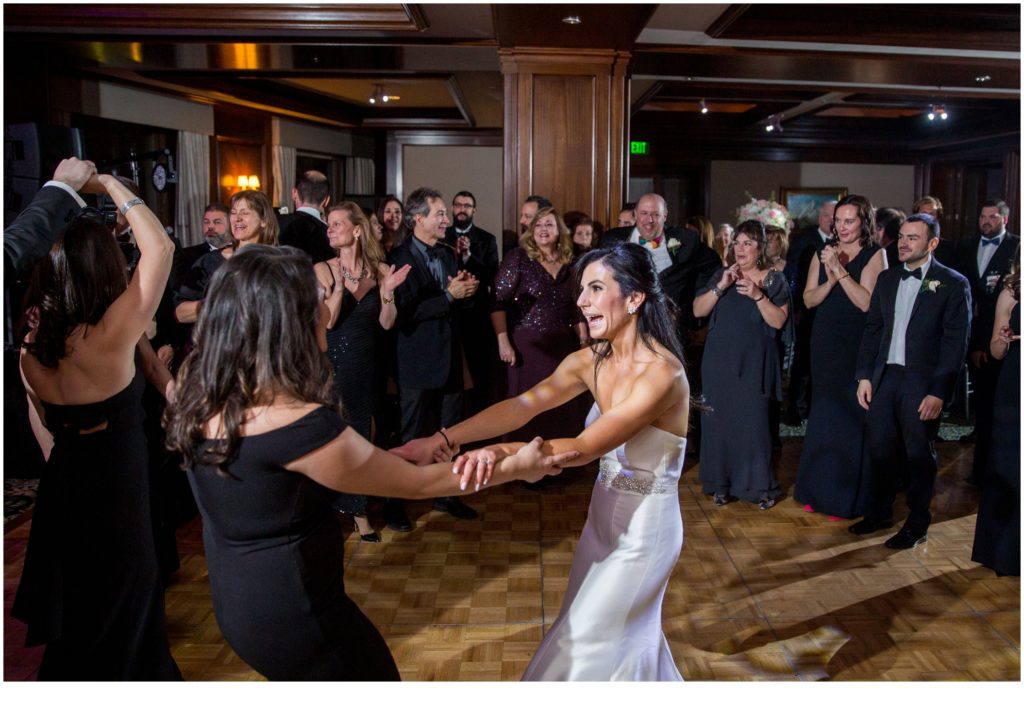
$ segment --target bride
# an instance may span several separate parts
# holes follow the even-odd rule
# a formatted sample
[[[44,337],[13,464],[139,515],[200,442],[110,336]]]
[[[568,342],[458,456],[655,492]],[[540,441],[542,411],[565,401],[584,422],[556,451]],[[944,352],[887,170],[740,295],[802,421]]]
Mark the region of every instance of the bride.
[[[636,244],[623,243],[584,254],[576,268],[582,290],[577,302],[589,326],[593,344],[568,356],[551,376],[520,396],[505,400],[455,426],[405,447],[411,451],[455,446],[502,435],[589,390],[596,400],[583,432],[574,438],[545,440],[544,451],[579,451],[579,457],[566,465],[584,465],[600,457],[600,473],[593,490],[589,514],[576,551],[562,610],[525,671],[524,680],[681,680],[661,628],[661,606],[668,580],[680,553],[683,537],[677,485],[684,459],[690,393],[672,313],[648,251]],[[515,452],[522,444],[505,442],[459,456],[454,466],[463,487],[487,485],[495,461]]]

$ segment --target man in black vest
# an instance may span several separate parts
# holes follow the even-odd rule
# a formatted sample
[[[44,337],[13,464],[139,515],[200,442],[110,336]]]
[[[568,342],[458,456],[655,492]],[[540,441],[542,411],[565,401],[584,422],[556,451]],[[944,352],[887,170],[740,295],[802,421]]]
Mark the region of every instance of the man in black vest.
[[[479,283],[477,291],[460,310],[460,329],[464,338],[471,338],[474,342],[465,344],[464,350],[473,388],[467,392],[467,406],[469,414],[476,414],[505,396],[498,396],[496,391],[497,380],[505,375],[499,359],[496,338],[490,319],[490,301],[492,297],[494,280],[498,269],[498,253],[495,235],[475,225],[476,199],[470,191],[460,191],[452,200],[453,224],[446,229],[444,241],[455,251],[458,268],[474,271]]]
[[[926,541],[937,465],[934,443],[944,402],[951,394],[965,357],[970,327],[971,294],[968,282],[962,275],[936,261],[932,255],[939,242],[939,225],[931,215],[919,214],[910,216],[900,229],[899,254],[903,265],[881,272],[873,292],[858,358],[858,403],[867,411],[868,442],[871,453],[873,495],[871,512],[848,530],[859,536],[892,526],[893,505],[903,463],[910,474],[906,497],[910,513],[899,532],[886,541],[887,548],[906,549]]]
[[[312,170],[302,173],[292,190],[292,196],[295,207],[295,213],[279,217],[280,231],[279,244],[293,246],[307,252],[314,263],[325,261],[336,256],[336,252],[330,247],[327,236],[327,226],[322,215],[330,203],[330,185],[326,176],[318,171]]]
[[[967,482],[979,487],[984,477],[989,450],[989,434],[991,430],[995,387],[1002,361],[991,357],[988,351],[995,317],[996,302],[1003,286],[1003,281],[1009,272],[1020,237],[1006,232],[1009,210],[1005,202],[997,199],[983,203],[979,219],[979,235],[962,240],[957,247],[954,266],[970,282],[974,304],[974,321],[968,352],[970,373],[974,393],[975,427],[974,434],[975,450],[972,470]]]
[[[413,234],[391,251],[391,262],[398,268],[410,264],[411,269],[405,281],[395,292],[397,311],[397,382],[399,389],[401,412],[400,434],[403,442],[430,435],[460,421],[463,384],[463,368],[457,309],[474,295],[478,287],[478,279],[466,269],[459,271],[453,252],[442,242],[448,222],[444,199],[436,190],[421,187],[409,195],[405,204],[405,225]],[[412,529],[399,499],[389,499],[385,505],[385,518],[390,529],[404,531]],[[434,499],[434,508],[460,518],[475,518],[478,513],[456,497]]]

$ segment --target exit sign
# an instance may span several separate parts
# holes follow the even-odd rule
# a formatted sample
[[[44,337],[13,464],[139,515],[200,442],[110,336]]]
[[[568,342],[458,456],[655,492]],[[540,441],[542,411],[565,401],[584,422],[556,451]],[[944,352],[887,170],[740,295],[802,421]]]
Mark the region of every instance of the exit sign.
[[[630,141],[630,155],[645,155],[649,153],[649,142],[643,141]]]

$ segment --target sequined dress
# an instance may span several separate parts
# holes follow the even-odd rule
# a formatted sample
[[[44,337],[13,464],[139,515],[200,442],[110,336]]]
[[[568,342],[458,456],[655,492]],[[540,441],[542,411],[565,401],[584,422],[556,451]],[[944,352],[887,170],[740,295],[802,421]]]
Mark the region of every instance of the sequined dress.
[[[649,425],[625,443],[601,458],[599,475],[592,493],[588,517],[574,555],[567,589],[561,611],[530,662],[523,679],[529,681],[682,681],[661,626],[662,602],[669,579],[683,546],[683,527],[678,496],[678,483],[685,456],[686,439]],[[600,413],[595,403],[586,421],[589,425]]]
[[[334,327],[327,330],[328,357],[334,369],[334,397],[341,402],[344,415],[355,430],[367,440],[371,439],[372,416],[376,403],[375,395],[378,387],[375,378],[376,350],[381,302],[378,288],[374,285],[358,300],[348,289],[344,288],[341,311]],[[360,515],[366,514],[367,500],[365,496],[344,494],[336,501],[336,508],[345,513]]]
[[[522,248],[508,252],[502,261],[495,283],[495,309],[506,312],[509,336],[517,357],[516,363],[508,368],[508,396],[518,396],[552,374],[562,360],[580,347],[576,326],[580,318],[572,282],[571,266],[564,265],[554,277],[537,261],[531,259]],[[577,403],[570,403],[540,415],[508,437],[512,440],[529,440],[538,435],[547,436],[577,433],[581,430],[586,411]]]

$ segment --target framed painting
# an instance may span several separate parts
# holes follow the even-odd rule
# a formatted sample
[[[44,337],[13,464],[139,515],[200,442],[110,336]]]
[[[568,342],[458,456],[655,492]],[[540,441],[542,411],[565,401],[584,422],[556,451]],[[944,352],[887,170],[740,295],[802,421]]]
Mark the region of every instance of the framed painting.
[[[782,204],[786,207],[793,219],[795,230],[812,229],[818,228],[818,211],[824,203],[840,199],[848,194],[847,188],[842,187],[788,188],[784,186],[781,190]]]

